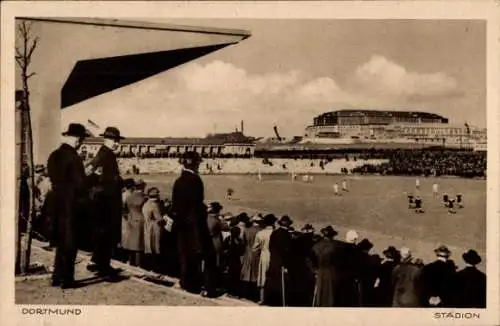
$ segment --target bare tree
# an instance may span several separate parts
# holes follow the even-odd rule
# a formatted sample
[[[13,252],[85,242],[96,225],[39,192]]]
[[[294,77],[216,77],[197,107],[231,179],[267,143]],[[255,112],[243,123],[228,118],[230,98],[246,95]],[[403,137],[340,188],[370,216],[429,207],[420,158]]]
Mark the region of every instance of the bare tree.
[[[29,195],[20,193],[20,202],[24,202],[29,201],[29,208],[28,212],[21,210],[19,213],[26,223],[26,230],[24,239],[22,241],[19,235],[19,242],[19,262],[15,263],[19,268],[19,272],[23,274],[27,273],[30,265],[30,260],[32,236],[32,225],[35,212],[35,192],[34,173],[33,150],[33,143],[30,111],[29,98],[29,89],[28,80],[36,74],[28,71],[33,54],[38,44],[38,37],[33,37],[31,31],[31,23],[25,20],[21,20],[18,24],[17,31],[19,33],[20,43],[15,49],[16,53],[15,59],[21,71],[22,85],[22,95],[20,108],[21,112],[21,168],[20,189],[27,181]]]

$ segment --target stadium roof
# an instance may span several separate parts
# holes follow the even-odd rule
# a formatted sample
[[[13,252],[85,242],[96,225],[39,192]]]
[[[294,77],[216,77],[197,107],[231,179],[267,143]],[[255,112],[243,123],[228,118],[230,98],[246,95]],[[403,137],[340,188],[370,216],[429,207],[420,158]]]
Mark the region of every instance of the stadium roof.
[[[437,119],[444,119],[444,117],[438,114],[434,113],[419,111],[403,111],[383,110],[351,109],[344,109],[335,111],[325,112],[317,117],[332,116],[359,116],[382,117],[391,117],[395,116],[400,117],[416,118]]]

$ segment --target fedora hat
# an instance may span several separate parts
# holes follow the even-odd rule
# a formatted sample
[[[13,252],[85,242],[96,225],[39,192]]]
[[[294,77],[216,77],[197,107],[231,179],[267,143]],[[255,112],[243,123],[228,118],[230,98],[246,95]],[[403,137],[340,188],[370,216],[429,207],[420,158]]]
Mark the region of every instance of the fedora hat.
[[[34,169],[35,171],[35,173],[39,173],[44,171],[45,170],[45,166],[42,164],[36,164]]]
[[[146,186],[146,182],[142,179],[140,179],[134,182],[134,184],[135,188],[140,189],[144,189]]]
[[[482,260],[482,259],[478,253],[473,249],[469,249],[468,251],[462,254],[462,257],[464,261],[468,264],[473,265],[475,265],[479,264]]]
[[[240,213],[237,217],[238,221],[241,222],[245,223],[245,224],[249,222],[250,222],[250,218],[246,212],[244,212]]]
[[[100,136],[106,138],[110,139],[119,140],[125,139],[125,138],[121,136],[119,129],[115,127],[107,127],[104,132],[105,133],[100,134]]]
[[[202,162],[202,158],[201,158],[200,154],[194,151],[190,151],[183,153],[183,155],[181,156],[180,163],[183,165],[188,165]]]
[[[283,215],[279,220],[278,223],[280,226],[289,227],[293,224],[293,222],[291,218],[287,215]]]
[[[126,188],[131,188],[135,186],[135,182],[134,179],[130,178],[127,178],[123,180],[123,187]]]
[[[333,227],[329,225],[322,229],[321,230],[322,235],[328,238],[332,238],[338,234],[338,232],[337,231],[333,229]]]
[[[159,196],[160,192],[158,188],[154,187],[150,188],[147,192],[147,196],[150,198],[159,198]]]
[[[82,138],[90,137],[91,135],[83,125],[78,123],[70,123],[68,126],[68,130],[62,133],[63,136],[70,136]]]
[[[443,257],[447,257],[451,256],[451,251],[444,245],[442,245],[440,246],[434,250],[435,254],[438,256]]]
[[[268,214],[264,216],[263,221],[265,225],[269,226],[274,225],[277,219],[274,214]]]
[[[385,257],[392,259],[396,259],[399,254],[399,252],[394,246],[390,246],[387,248],[382,252]]]
[[[208,208],[208,213],[220,213],[218,212],[222,211],[223,207],[219,202],[214,201],[214,202],[209,203]]]
[[[368,251],[372,249],[373,247],[373,243],[372,243],[367,239],[365,238],[357,245],[359,249],[365,251],[363,250],[368,250]]]
[[[305,233],[314,233],[315,229],[314,228],[311,224],[308,223],[306,224],[302,227],[301,231]]]

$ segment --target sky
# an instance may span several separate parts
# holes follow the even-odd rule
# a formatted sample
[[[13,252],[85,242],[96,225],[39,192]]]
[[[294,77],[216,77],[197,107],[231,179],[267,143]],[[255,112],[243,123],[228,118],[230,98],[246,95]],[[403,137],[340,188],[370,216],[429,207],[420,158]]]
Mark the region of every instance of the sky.
[[[187,25],[242,29],[250,31],[252,36],[238,44],[223,49],[140,82],[86,101],[77,109],[63,109],[64,120],[90,119],[101,125],[115,125],[128,137],[202,137],[209,133],[233,131],[244,120],[245,134],[264,137],[273,135],[273,125],[277,125],[282,136],[289,137],[303,134],[305,126],[311,124],[314,117],[324,112],[345,108],[418,110],[438,113],[450,118],[450,123],[486,126],[486,23],[479,21],[371,20],[232,20],[155,20],[161,22]]]

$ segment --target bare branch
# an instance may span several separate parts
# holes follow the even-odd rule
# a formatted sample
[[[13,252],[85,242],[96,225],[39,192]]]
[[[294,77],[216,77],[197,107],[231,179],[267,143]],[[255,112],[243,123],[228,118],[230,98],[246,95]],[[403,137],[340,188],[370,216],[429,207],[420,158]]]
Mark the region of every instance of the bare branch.
[[[33,41],[33,42],[30,48],[29,49],[27,56],[28,59],[31,59],[31,57],[36,47],[37,47],[39,38],[37,36]]]
[[[28,79],[31,77],[36,75],[36,72],[35,74],[34,72],[29,74],[25,77]]]
[[[23,57],[23,55],[17,46],[15,49],[16,53],[16,57]]]

